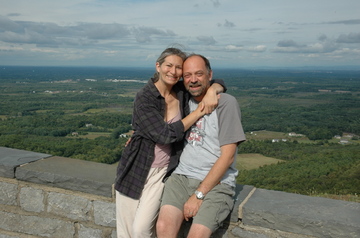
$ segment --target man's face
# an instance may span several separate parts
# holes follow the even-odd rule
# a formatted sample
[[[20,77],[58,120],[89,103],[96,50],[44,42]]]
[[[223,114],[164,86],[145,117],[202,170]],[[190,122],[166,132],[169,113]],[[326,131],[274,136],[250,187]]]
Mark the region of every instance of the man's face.
[[[190,58],[186,59],[186,60],[183,65],[183,75],[184,83],[185,87],[190,94],[198,101],[201,101],[203,97],[206,93],[207,89],[210,85],[210,81],[212,77],[212,72],[208,72],[206,68],[204,60],[201,57],[197,56],[191,56]]]

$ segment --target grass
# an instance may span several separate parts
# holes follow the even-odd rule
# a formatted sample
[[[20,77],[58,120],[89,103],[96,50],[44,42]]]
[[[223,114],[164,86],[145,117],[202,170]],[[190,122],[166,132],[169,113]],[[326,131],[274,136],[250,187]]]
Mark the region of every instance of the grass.
[[[285,139],[288,141],[292,141],[296,140],[300,143],[309,143],[313,144],[318,142],[307,139],[306,135],[300,136],[289,136],[289,133],[279,132],[269,131],[263,130],[261,131],[255,131],[248,133],[246,133],[246,136],[247,140],[267,140],[278,139],[280,140]],[[352,140],[351,138],[343,137],[341,138],[343,139],[347,139],[349,143],[355,143],[360,144],[360,140]],[[333,138],[329,140],[326,140],[330,143],[339,143],[341,139],[337,139]]]
[[[250,153],[252,154],[238,154],[237,157],[237,169],[242,170],[247,170],[256,169],[260,167],[265,165],[276,164],[279,162],[283,162],[283,160],[281,160],[269,157],[264,156],[260,154],[256,154]]]
[[[264,130],[262,131],[255,131],[250,133],[246,133],[246,137],[249,141],[251,139],[258,140],[264,140],[281,139],[287,139],[289,138],[288,133],[279,132],[269,131]]]
[[[315,194],[310,196],[316,197],[320,197],[334,199],[339,200],[352,202],[356,202],[360,203],[360,198],[357,194],[353,195],[352,194],[344,195],[327,194]]]
[[[70,136],[67,137],[74,138],[81,138],[94,139],[98,137],[105,136],[105,137],[109,137],[111,133],[101,132],[90,132],[86,135]]]

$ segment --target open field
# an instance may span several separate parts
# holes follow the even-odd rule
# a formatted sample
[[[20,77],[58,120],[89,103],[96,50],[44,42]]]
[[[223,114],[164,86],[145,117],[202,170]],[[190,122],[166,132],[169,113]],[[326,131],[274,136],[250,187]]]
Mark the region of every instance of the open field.
[[[310,140],[305,136],[307,135],[291,136],[289,135],[290,131],[289,133],[278,132],[272,131],[263,130],[259,131],[255,131],[246,133],[246,136],[247,140],[273,140],[275,139],[280,140],[293,141],[295,140],[301,143],[317,143],[317,141]],[[355,143],[360,144],[360,140],[353,140],[344,133],[341,138],[347,140],[351,143]],[[339,143],[341,139],[335,138],[331,138],[333,139],[327,140],[331,143]]]
[[[81,138],[94,139],[98,137],[104,136],[105,137],[109,137],[111,133],[101,132],[90,132],[86,135],[70,136],[68,137],[75,138]]]
[[[242,170],[247,170],[256,169],[260,167],[265,165],[276,164],[279,162],[283,162],[283,160],[281,160],[269,157],[264,156],[260,154],[238,154],[237,157],[237,169]]]
[[[270,131],[263,130],[261,131],[256,131],[248,133],[246,133],[246,137],[247,139],[264,140],[281,139],[288,139],[289,137],[287,133]]]

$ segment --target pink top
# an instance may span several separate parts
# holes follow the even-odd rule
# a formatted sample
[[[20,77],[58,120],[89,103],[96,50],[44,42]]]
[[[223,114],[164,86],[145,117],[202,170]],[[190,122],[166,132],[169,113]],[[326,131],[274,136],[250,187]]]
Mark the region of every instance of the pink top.
[[[154,157],[155,157],[151,167],[154,168],[159,168],[168,166],[170,158],[171,152],[171,144],[156,144],[155,146],[154,153]],[[181,119],[180,110],[177,115],[172,119],[166,122],[169,124],[177,121]]]

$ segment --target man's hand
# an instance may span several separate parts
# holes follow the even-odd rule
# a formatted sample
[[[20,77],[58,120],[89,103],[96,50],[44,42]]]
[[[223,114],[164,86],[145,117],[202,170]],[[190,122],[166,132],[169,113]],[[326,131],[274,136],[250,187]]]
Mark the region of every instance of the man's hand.
[[[125,147],[130,143],[131,139],[131,137],[130,137],[125,144]]]
[[[204,200],[201,200],[196,198],[195,194],[193,194],[184,205],[184,217],[186,221],[193,217],[197,214],[200,207],[203,201]]]

